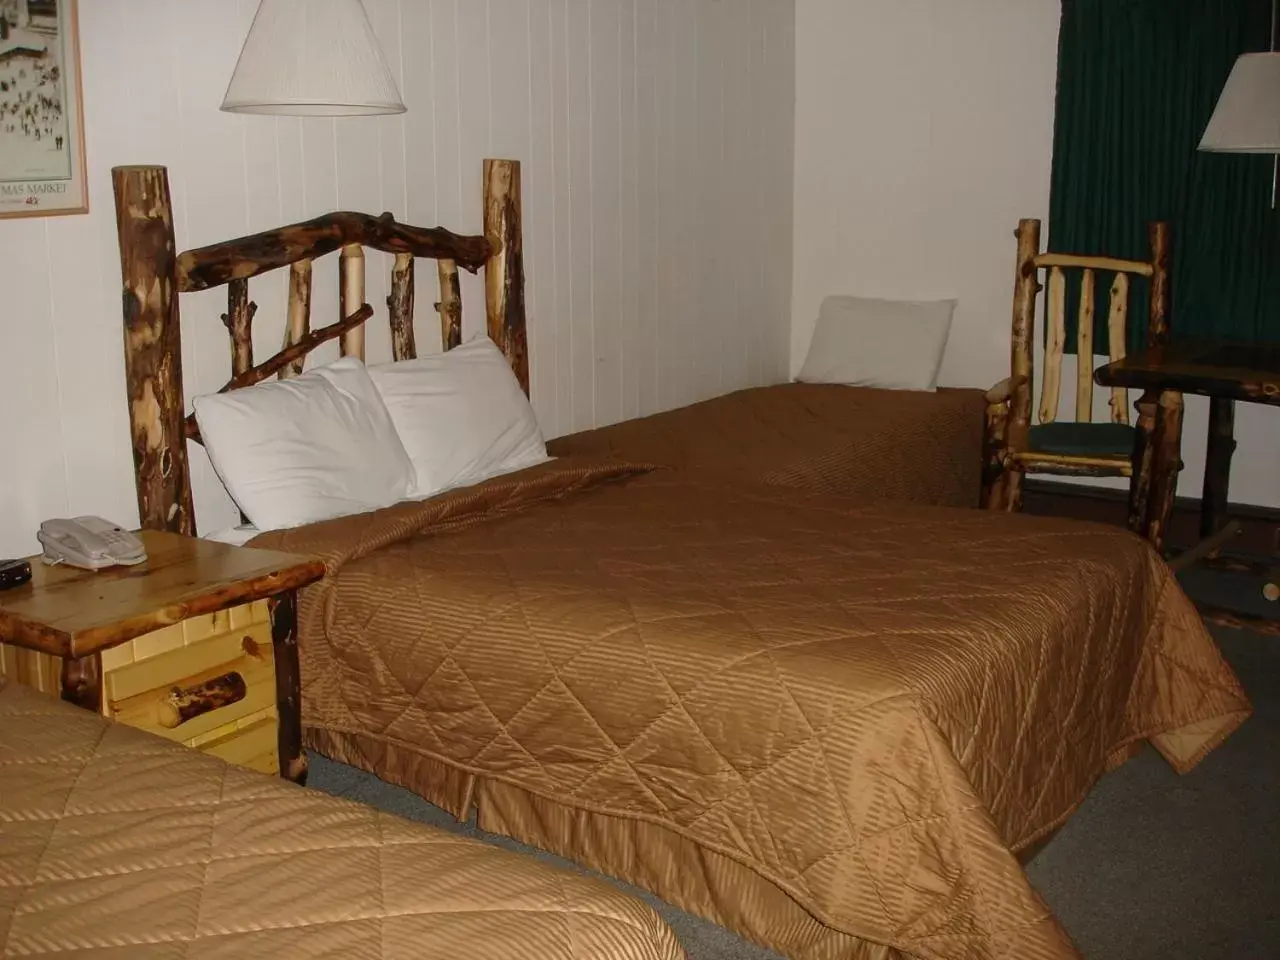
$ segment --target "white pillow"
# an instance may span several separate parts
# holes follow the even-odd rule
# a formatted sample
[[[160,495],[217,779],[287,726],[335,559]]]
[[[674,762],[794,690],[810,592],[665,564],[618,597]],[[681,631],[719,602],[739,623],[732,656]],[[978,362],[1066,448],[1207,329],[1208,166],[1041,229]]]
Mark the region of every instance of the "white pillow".
[[[496,475],[512,472],[547,460],[545,444],[533,411],[501,350],[483,335],[446,353],[369,368],[370,372],[417,474],[411,497],[428,497],[450,487],[477,482]]]
[[[413,479],[413,467],[363,363],[355,358],[345,358],[287,381],[273,381],[193,400],[195,414],[208,455],[220,479],[245,515],[260,530],[278,529],[379,508],[406,497]]]
[[[809,383],[834,383],[897,389],[935,391],[956,301],[900,301],[829,295],[823,302],[807,356],[797,379]]]

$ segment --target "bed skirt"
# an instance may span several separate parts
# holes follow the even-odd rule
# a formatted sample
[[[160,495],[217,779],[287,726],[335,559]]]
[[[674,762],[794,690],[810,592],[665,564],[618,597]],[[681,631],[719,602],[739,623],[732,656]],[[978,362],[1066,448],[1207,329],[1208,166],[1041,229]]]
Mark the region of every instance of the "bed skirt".
[[[731,858],[704,848],[663,825],[586,810],[518,787],[459,769],[405,745],[390,743],[362,734],[307,728],[304,735],[305,746],[331,759],[365,771],[407,789],[461,820],[468,820],[474,810],[478,827],[558,855],[612,877],[629,882],[688,912],[704,918],[794,960],[909,960],[901,951],[839,931],[823,923],[773,883]]]

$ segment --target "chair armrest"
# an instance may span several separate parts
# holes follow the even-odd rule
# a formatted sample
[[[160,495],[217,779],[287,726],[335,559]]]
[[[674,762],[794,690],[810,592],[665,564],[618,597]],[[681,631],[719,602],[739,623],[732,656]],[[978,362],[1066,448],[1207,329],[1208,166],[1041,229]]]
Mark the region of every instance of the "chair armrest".
[[[988,404],[995,404],[1006,403],[1011,399],[1013,392],[1027,382],[1026,376],[1019,375],[1008,377],[1000,381],[987,390],[985,396]]]

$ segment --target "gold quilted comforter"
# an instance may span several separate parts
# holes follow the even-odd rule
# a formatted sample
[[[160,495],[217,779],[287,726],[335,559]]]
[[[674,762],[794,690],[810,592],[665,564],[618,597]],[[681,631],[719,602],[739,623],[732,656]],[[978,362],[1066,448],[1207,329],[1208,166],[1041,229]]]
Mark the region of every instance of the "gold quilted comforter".
[[[312,746],[409,786],[460,815],[477,807],[481,824],[536,842],[636,882],[795,957],[1053,958],[1074,955],[1074,947],[1029,884],[1014,854],[1062,824],[1100,775],[1146,738],[1180,771],[1188,770],[1248,716],[1249,704],[1188,600],[1146,543],[1120,530],[1075,522],[896,504],[890,509],[757,486],[727,487],[686,474],[588,462],[560,461],[431,500],[261,537],[257,544],[324,555],[330,576],[302,594],[300,618],[305,723]]]
[[[556,439],[547,444],[550,453],[559,456],[612,456],[713,473],[719,476],[878,501],[889,500],[948,506],[977,506],[980,495],[985,398],[981,390],[943,388],[933,393],[820,384],[790,383],[744,390],[676,409]]]
[[[553,958],[557,960],[679,960],[684,956],[670,932],[647,906],[605,884],[458,836],[272,779],[106,720],[0,679],[0,957],[71,957],[98,960],[249,960],[257,958],[354,958],[380,960]]]

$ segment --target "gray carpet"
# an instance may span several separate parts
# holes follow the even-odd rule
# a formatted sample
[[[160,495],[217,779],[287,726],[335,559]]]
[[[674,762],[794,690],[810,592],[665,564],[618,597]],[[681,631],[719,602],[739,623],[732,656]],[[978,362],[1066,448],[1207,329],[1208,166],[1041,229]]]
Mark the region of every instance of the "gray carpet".
[[[1280,957],[1280,639],[1234,631],[1217,631],[1215,635],[1255,704],[1255,716],[1189,775],[1179,778],[1151,748],[1101,781],[1078,813],[1027,869],[1030,877],[1088,958],[1100,960],[1257,960]],[[352,768],[311,755],[311,786],[579,870],[566,861],[474,829],[413,795]],[[652,903],[676,932],[691,960],[775,960],[776,955],[746,942],[723,929],[678,910],[635,888],[618,884]],[[1185,580],[1192,595],[1240,608],[1276,612],[1258,595],[1259,582],[1239,575],[1196,573]]]

